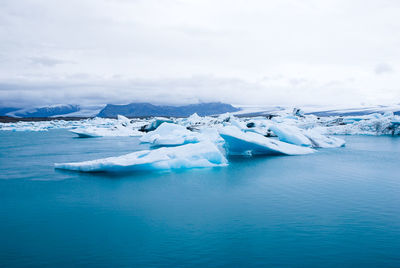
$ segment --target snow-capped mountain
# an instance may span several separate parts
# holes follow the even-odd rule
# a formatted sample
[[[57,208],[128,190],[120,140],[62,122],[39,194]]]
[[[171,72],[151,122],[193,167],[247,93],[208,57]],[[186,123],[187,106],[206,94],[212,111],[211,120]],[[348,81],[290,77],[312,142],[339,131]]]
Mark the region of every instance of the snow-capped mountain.
[[[6,115],[14,117],[50,117],[58,115],[62,115],[71,113],[76,112],[80,110],[80,106],[79,105],[67,104],[59,104],[57,105],[46,106],[40,107],[33,107],[15,110],[8,113]]]

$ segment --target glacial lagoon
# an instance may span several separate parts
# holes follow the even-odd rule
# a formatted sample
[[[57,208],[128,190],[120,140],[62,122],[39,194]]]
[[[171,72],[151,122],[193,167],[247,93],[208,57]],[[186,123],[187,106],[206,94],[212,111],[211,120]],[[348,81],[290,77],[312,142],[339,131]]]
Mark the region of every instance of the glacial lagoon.
[[[169,171],[136,172],[119,174],[70,172],[53,169],[55,163],[84,161],[125,154],[150,148],[148,144],[142,144],[137,137],[102,137],[90,139],[79,139],[66,130],[52,130],[45,132],[0,132],[0,261],[2,267],[26,267],[30,266],[51,267],[76,266],[109,267],[121,266],[168,267],[192,266],[203,267],[250,267],[271,266],[276,267],[349,266],[362,267],[375,266],[400,267],[400,138],[388,136],[340,136],[347,141],[345,147],[318,150],[312,154],[293,156],[243,157],[229,157],[229,166],[222,167]]]

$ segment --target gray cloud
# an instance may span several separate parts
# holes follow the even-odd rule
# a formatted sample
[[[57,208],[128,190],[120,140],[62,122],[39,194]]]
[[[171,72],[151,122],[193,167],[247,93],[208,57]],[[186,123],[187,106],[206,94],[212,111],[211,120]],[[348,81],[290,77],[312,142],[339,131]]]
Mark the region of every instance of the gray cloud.
[[[123,104],[134,102],[151,102],[157,104],[182,104],[215,101],[220,101],[235,104],[268,104],[297,105],[317,103],[321,105],[335,103],[331,101],[340,98],[340,104],[352,104],[355,98],[366,103],[375,96],[366,94],[362,91],[348,91],[346,87],[349,81],[335,81],[325,84],[321,84],[317,81],[305,80],[300,79],[296,80],[282,75],[280,79],[263,80],[256,82],[250,82],[236,78],[220,78],[213,76],[194,76],[186,78],[132,79],[111,78],[107,79],[82,74],[78,74],[64,79],[54,80],[15,80],[0,84],[0,106],[24,106],[45,105],[65,102],[86,105],[94,105],[110,103]]]
[[[69,62],[53,58],[43,56],[41,57],[31,57],[29,58],[32,63],[36,65],[38,65],[50,67],[56,66],[56,65],[68,63]]]
[[[386,63],[382,63],[377,65],[376,65],[374,70],[377,75],[379,75],[387,73],[392,73],[394,71],[392,67],[390,67],[392,66]]]
[[[0,6],[0,103],[4,105],[12,103],[16,105],[72,102],[81,103],[96,103],[142,101],[177,103],[213,100],[247,104],[280,104],[287,103],[300,104],[389,102],[400,98],[400,78],[393,75],[371,75],[371,65],[375,67],[375,74],[388,74],[400,66],[399,38],[400,21],[399,17],[400,3],[394,0],[319,1],[315,0],[250,1],[206,0],[201,1],[161,0],[74,0],[66,1],[40,0],[1,0]],[[390,63],[376,66],[377,62]]]

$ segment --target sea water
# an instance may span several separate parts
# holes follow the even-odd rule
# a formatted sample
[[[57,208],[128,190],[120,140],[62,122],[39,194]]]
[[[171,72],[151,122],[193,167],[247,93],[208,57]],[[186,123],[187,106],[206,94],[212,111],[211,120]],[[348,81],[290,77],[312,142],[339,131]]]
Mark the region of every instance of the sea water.
[[[121,266],[138,267],[256,267],[261,266],[284,267],[324,267],[331,266],[374,267],[379,266],[400,267],[400,138],[390,137],[346,136],[347,145],[343,148],[318,150],[315,154],[300,156],[241,158],[231,158],[229,166],[220,168],[185,170],[177,172],[148,172],[125,174],[88,174],[55,170],[52,163],[88,160],[118,155],[149,148],[136,138],[118,137],[79,139],[63,129],[46,132],[0,132],[0,267],[64,267],[68,266],[117,267]]]

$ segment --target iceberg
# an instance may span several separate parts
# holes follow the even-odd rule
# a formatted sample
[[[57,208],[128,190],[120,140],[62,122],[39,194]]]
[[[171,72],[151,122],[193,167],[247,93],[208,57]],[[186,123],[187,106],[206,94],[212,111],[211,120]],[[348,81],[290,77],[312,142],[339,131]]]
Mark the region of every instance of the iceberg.
[[[157,118],[153,118],[153,119],[150,123],[146,125],[141,128],[142,131],[147,132],[152,131],[156,129],[162,124],[166,122],[169,123],[173,123],[173,120],[167,118],[161,117],[155,117]]]
[[[309,147],[313,145],[312,144],[309,138],[308,138],[302,133],[300,129],[295,126],[292,126],[280,124],[273,124],[268,128],[272,131],[278,136],[279,140],[285,142],[296,145]]]
[[[216,144],[220,144],[224,143],[224,141],[220,135],[217,129],[209,127],[205,127],[205,128],[200,129],[200,139],[202,139],[210,141]]]
[[[219,133],[224,140],[226,149],[229,155],[298,155],[307,154],[315,152],[313,149],[306,147],[299,146],[280,141],[270,138],[268,138],[260,134],[252,132],[243,132],[238,128],[234,126],[228,126],[219,129]]]
[[[200,117],[197,113],[195,113],[193,114],[187,118],[186,119],[185,121],[191,125],[194,125],[203,123],[203,122],[205,118]]]
[[[79,128],[75,129],[69,130],[71,133],[78,135],[79,138],[89,138],[100,137],[104,136],[104,133],[109,131],[108,130],[104,128]]]
[[[100,137],[107,136],[141,136],[144,134],[137,130],[133,124],[131,124],[131,120],[124,116],[118,114],[117,120],[114,124],[106,127],[96,126],[83,126],[69,131],[79,136],[77,137],[84,138]]]
[[[70,130],[70,133],[71,132],[78,135],[78,137],[83,138],[103,137],[112,136],[118,137],[119,136],[125,136],[138,137],[143,135],[143,133],[135,129],[133,129],[129,127],[119,126],[118,125],[111,128],[93,127],[79,128]]]
[[[229,122],[232,126],[236,126],[238,128],[242,130],[244,130],[248,129],[247,125],[243,122],[242,122],[233,116],[231,116]]]
[[[396,125],[395,120],[387,117],[383,117],[378,119],[365,119],[349,124],[344,123],[344,124],[335,125],[329,126],[324,129],[327,134],[338,135],[399,135],[400,133]]]
[[[130,121],[130,119],[122,115],[117,115],[117,119],[122,125],[126,126],[131,124]]]
[[[150,143],[154,146],[174,146],[181,145],[189,143],[195,143],[200,141],[199,133],[197,133],[190,131],[183,126],[171,123],[163,122],[158,128],[143,135],[140,139],[141,142],[145,142]]]
[[[314,148],[330,148],[341,147],[345,146],[345,141],[342,139],[336,137],[326,136],[321,134],[318,130],[314,128],[315,129],[309,129],[305,131],[304,132],[305,136],[310,139]]]
[[[216,120],[215,118],[210,117],[206,116],[202,117],[200,116],[196,113],[195,113],[190,116],[186,118],[182,118],[178,119],[175,120],[176,123],[187,127],[191,129],[195,129],[202,126],[209,125],[214,125]]]
[[[320,116],[303,112],[297,108],[292,111],[276,106],[273,114],[258,113],[257,117],[236,117],[231,113],[222,114],[217,117],[201,116],[195,113],[186,118],[179,118],[151,117],[144,119],[134,118],[130,119],[119,114],[116,119],[98,117],[73,121],[62,120],[40,121],[31,122],[25,121],[0,123],[0,131],[44,131],[56,129],[67,129],[82,137],[117,136],[139,136],[155,130],[164,123],[174,123],[186,128],[186,134],[172,135],[163,135],[156,140],[157,145],[177,145],[209,139],[211,137],[203,134],[203,128],[218,129],[225,126],[235,126],[245,132],[253,132],[269,137],[277,135],[278,139],[283,142],[306,147],[336,147],[342,142],[331,137],[320,137],[327,135],[400,135],[400,119],[397,108],[383,107],[376,107],[380,113],[365,114],[364,112],[358,115],[349,110],[346,116],[342,114],[327,112]],[[213,134],[211,138],[215,140],[217,136]],[[193,140],[184,136],[186,135],[192,136]],[[310,129],[317,130],[309,132]]]
[[[194,144],[190,144],[174,147],[164,147],[153,150],[147,150],[139,151],[116,157],[112,157],[88,161],[72,163],[56,163],[54,168],[60,169],[84,172],[124,172],[135,171],[158,170],[170,170],[179,169],[200,168],[226,166],[228,163],[225,157],[213,143],[205,141]]]

